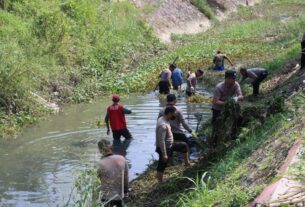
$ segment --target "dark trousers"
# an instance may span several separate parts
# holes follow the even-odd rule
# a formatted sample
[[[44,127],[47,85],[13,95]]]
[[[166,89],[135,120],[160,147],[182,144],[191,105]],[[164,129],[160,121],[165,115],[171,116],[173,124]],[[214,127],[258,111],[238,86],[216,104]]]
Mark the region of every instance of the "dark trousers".
[[[111,201],[104,206],[107,207],[115,207],[113,206],[118,207],[123,207],[123,203],[122,200],[115,200]],[[108,202],[106,200],[102,200],[102,202]]]
[[[221,110],[218,110],[212,109],[212,124],[214,125],[218,117],[220,117],[221,113]]]
[[[305,69],[305,41],[302,41],[301,44],[302,49],[301,62],[301,70],[302,68]]]
[[[164,172],[169,160],[173,155],[173,153],[174,151],[183,153],[187,153],[188,152],[188,148],[186,143],[184,142],[174,142],[172,146],[171,147],[166,149],[168,158],[167,161],[164,161],[163,159],[163,155],[159,147],[156,148],[156,151],[159,155],[159,157],[157,169],[158,172]]]
[[[159,93],[162,94],[169,94],[170,92],[170,87],[169,87],[170,85],[168,81],[160,81],[159,84]]]
[[[132,139],[132,136],[128,129],[126,128],[127,129],[117,130],[112,131],[113,133],[113,138],[116,139],[120,139],[121,137],[122,136],[127,139]]]
[[[220,116],[221,116],[221,110],[216,110],[212,108],[212,136],[210,141],[209,139],[209,144],[213,146],[214,147],[216,147],[218,143],[218,140],[217,131],[219,128],[219,126],[220,122],[218,121]]]
[[[190,97],[195,94],[194,92],[186,91],[186,95],[189,97]]]
[[[267,71],[265,72],[264,72],[258,77],[254,80],[252,84],[253,86],[253,95],[258,95],[259,93],[259,86],[262,81],[267,77],[268,73]]]

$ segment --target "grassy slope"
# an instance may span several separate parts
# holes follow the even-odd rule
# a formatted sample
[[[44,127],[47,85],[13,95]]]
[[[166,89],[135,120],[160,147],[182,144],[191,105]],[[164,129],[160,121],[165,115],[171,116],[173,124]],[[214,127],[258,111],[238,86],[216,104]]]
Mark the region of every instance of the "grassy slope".
[[[0,9],[0,62],[0,85],[1,89],[0,96],[0,137],[6,134],[13,134],[15,130],[19,126],[35,121],[33,118],[43,114],[45,110],[36,103],[30,92],[35,92],[49,100],[60,103],[85,101],[105,92],[115,90],[117,86],[110,80],[118,73],[124,73],[134,67],[138,62],[159,50],[160,45],[158,40],[154,37],[150,28],[142,21],[141,16],[130,2],[109,3],[97,0],[69,0],[65,1],[57,0],[48,1],[40,0],[4,0],[2,6],[6,9]]]

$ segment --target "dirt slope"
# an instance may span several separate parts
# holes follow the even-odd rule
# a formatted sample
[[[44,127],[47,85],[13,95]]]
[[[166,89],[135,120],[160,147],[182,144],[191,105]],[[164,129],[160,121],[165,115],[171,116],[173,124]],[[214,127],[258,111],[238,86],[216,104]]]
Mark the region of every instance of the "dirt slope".
[[[201,12],[193,5],[192,5],[190,0],[130,0],[137,7],[141,10],[148,23],[152,26],[157,36],[164,42],[170,42],[171,34],[191,34],[201,32],[207,30],[210,26],[212,22]],[[208,0],[209,4],[212,8],[216,14],[216,18],[220,20],[225,18],[232,12],[236,11],[238,5],[246,5],[246,0]],[[253,5],[261,0],[248,0],[248,5]]]

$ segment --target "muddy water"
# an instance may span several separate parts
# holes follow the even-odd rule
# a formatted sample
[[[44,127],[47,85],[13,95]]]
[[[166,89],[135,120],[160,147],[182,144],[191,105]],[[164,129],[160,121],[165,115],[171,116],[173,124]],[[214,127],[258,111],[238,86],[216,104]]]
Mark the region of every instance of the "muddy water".
[[[106,135],[105,129],[98,129],[91,124],[97,119],[105,114],[105,109],[109,102],[108,100],[104,99],[94,103],[72,106],[64,110],[64,112],[50,117],[33,127],[25,129],[17,139],[7,141],[3,140],[0,141],[0,206],[16,206],[20,207],[29,206],[41,207],[48,206],[57,206],[63,204],[63,200],[67,200],[72,188],[75,177],[75,171],[85,168],[84,162],[96,162],[99,158],[96,147],[96,142],[100,139],[107,139],[112,140],[111,137]],[[127,115],[128,126],[134,138],[127,150],[127,158],[130,164],[130,179],[136,178],[138,174],[144,171],[152,158],[157,156],[154,152],[155,132],[155,125],[158,112],[165,104],[164,100],[159,98],[154,94],[150,94],[145,96],[131,96],[122,99],[122,103],[133,111],[132,115]],[[197,122],[196,113],[203,113],[204,121],[210,114],[210,107],[203,105],[186,105],[184,96],[178,99],[178,105],[183,111],[192,128],[196,128]]]

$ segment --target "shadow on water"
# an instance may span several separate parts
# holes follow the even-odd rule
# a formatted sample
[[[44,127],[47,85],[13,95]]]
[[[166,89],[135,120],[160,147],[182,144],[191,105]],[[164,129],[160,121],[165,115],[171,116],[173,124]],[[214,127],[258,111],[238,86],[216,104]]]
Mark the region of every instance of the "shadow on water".
[[[63,200],[68,198],[71,191],[75,177],[74,172],[85,168],[85,163],[89,161],[94,162],[98,161],[100,156],[97,150],[96,144],[99,139],[107,139],[112,142],[111,136],[106,136],[106,129],[96,129],[91,123],[95,120],[104,116],[107,105],[111,102],[109,100],[104,99],[90,104],[83,104],[69,107],[62,113],[49,117],[35,126],[25,129],[17,139],[11,140],[0,140],[0,160],[1,164],[0,173],[0,206],[15,206],[20,207],[29,206],[33,207],[56,206],[62,204]],[[122,98],[122,103],[134,112],[130,115],[126,115],[128,127],[134,138],[131,142],[122,141],[115,143],[114,150],[126,156],[130,165],[130,179],[136,178],[138,174],[144,171],[152,158],[157,157],[155,153],[155,126],[157,117],[160,109],[164,107],[166,103],[164,97],[159,98],[154,94],[150,94],[143,96],[136,96],[132,95],[128,97]],[[178,97],[178,105],[182,110],[187,120],[194,130],[197,125],[197,119],[195,115],[198,113],[203,113],[203,120],[210,116],[210,106],[197,104],[186,105],[185,96]]]

